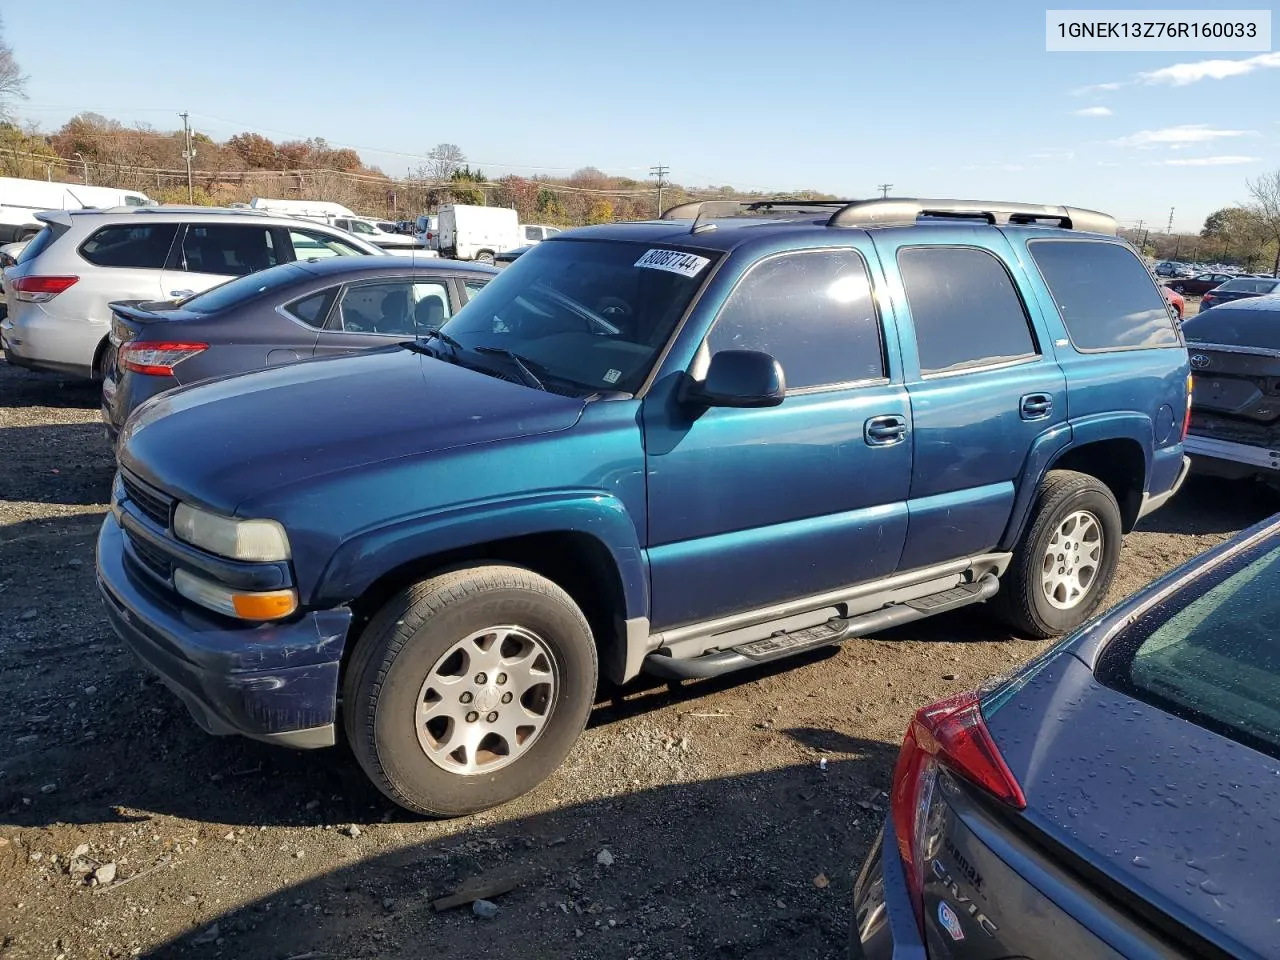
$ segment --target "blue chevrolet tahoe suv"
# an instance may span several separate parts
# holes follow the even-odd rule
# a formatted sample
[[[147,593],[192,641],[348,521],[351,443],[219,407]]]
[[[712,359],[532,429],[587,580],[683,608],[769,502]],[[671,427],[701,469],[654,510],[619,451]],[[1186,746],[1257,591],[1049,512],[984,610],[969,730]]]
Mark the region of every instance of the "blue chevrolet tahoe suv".
[[[98,544],[98,577],[113,627],[207,729],[307,748],[333,744],[340,724],[365,772],[395,802],[426,815],[458,815],[506,801],[537,785],[561,763],[585,725],[600,675],[619,683],[646,672],[673,679],[712,676],[990,598],[1022,633],[1041,638],[1074,628],[1102,601],[1116,569],[1123,534],[1176,491],[1188,467],[1182,449],[1188,406],[1187,353],[1154,280],[1107,216],[1069,207],[894,199],[830,204],[700,204],[671,210],[662,220],[578,229],[532,248],[438,331],[364,356],[316,360],[177,390],[142,405],[121,431],[119,471]]]

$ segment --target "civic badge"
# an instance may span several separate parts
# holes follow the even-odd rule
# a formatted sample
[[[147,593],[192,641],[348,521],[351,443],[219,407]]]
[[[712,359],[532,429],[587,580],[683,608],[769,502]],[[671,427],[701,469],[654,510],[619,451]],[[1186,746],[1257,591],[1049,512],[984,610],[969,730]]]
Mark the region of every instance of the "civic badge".
[[[938,920],[953,941],[960,941],[966,939],[958,916],[949,904],[944,901],[940,901],[938,907]]]
[[[1198,369],[1204,369],[1209,367],[1211,361],[1208,355],[1200,353],[1195,353],[1190,355],[1189,360],[1191,367]]]

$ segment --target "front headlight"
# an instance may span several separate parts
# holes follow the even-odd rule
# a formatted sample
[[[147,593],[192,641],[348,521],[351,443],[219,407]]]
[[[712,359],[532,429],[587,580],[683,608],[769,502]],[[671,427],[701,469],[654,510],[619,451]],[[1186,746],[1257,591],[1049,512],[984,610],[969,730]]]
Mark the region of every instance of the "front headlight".
[[[239,520],[211,513],[181,502],[174,512],[174,531],[180,539],[220,556],[243,561],[285,561],[291,556],[288,540],[283,527],[277,521],[266,519]]]

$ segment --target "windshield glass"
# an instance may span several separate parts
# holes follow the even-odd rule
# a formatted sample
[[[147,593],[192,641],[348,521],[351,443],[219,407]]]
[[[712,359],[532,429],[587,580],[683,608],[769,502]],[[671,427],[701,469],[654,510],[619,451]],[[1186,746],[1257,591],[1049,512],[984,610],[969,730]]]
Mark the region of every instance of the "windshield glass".
[[[556,378],[588,391],[637,392],[669,336],[711,270],[718,253],[624,242],[559,240],[534,246],[500,274],[443,327],[445,333],[459,344],[468,363],[478,347],[484,364],[508,374],[510,361],[486,351],[506,350],[519,355],[544,380]]]
[[[1105,653],[1097,674],[1101,681],[1206,728],[1273,755],[1280,756],[1280,549],[1273,539],[1226,564],[1144,616]]]
[[[306,275],[305,271],[292,264],[286,264],[231,280],[189,298],[181,303],[183,308],[196,313],[209,314],[235,307],[242,303],[274,290],[291,285]]]
[[[1242,292],[1263,294],[1271,292],[1280,282],[1269,279],[1233,279],[1221,285],[1218,292]]]

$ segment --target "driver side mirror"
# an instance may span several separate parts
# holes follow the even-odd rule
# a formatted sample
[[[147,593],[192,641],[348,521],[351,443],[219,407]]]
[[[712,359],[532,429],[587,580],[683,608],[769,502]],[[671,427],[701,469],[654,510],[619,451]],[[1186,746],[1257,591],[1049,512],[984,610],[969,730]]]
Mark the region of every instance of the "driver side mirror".
[[[681,394],[681,401],[708,407],[755,408],[775,406],[783,402],[786,393],[785,376],[780,363],[768,353],[746,350],[719,351],[711,357],[705,378],[700,381],[686,379]]]

